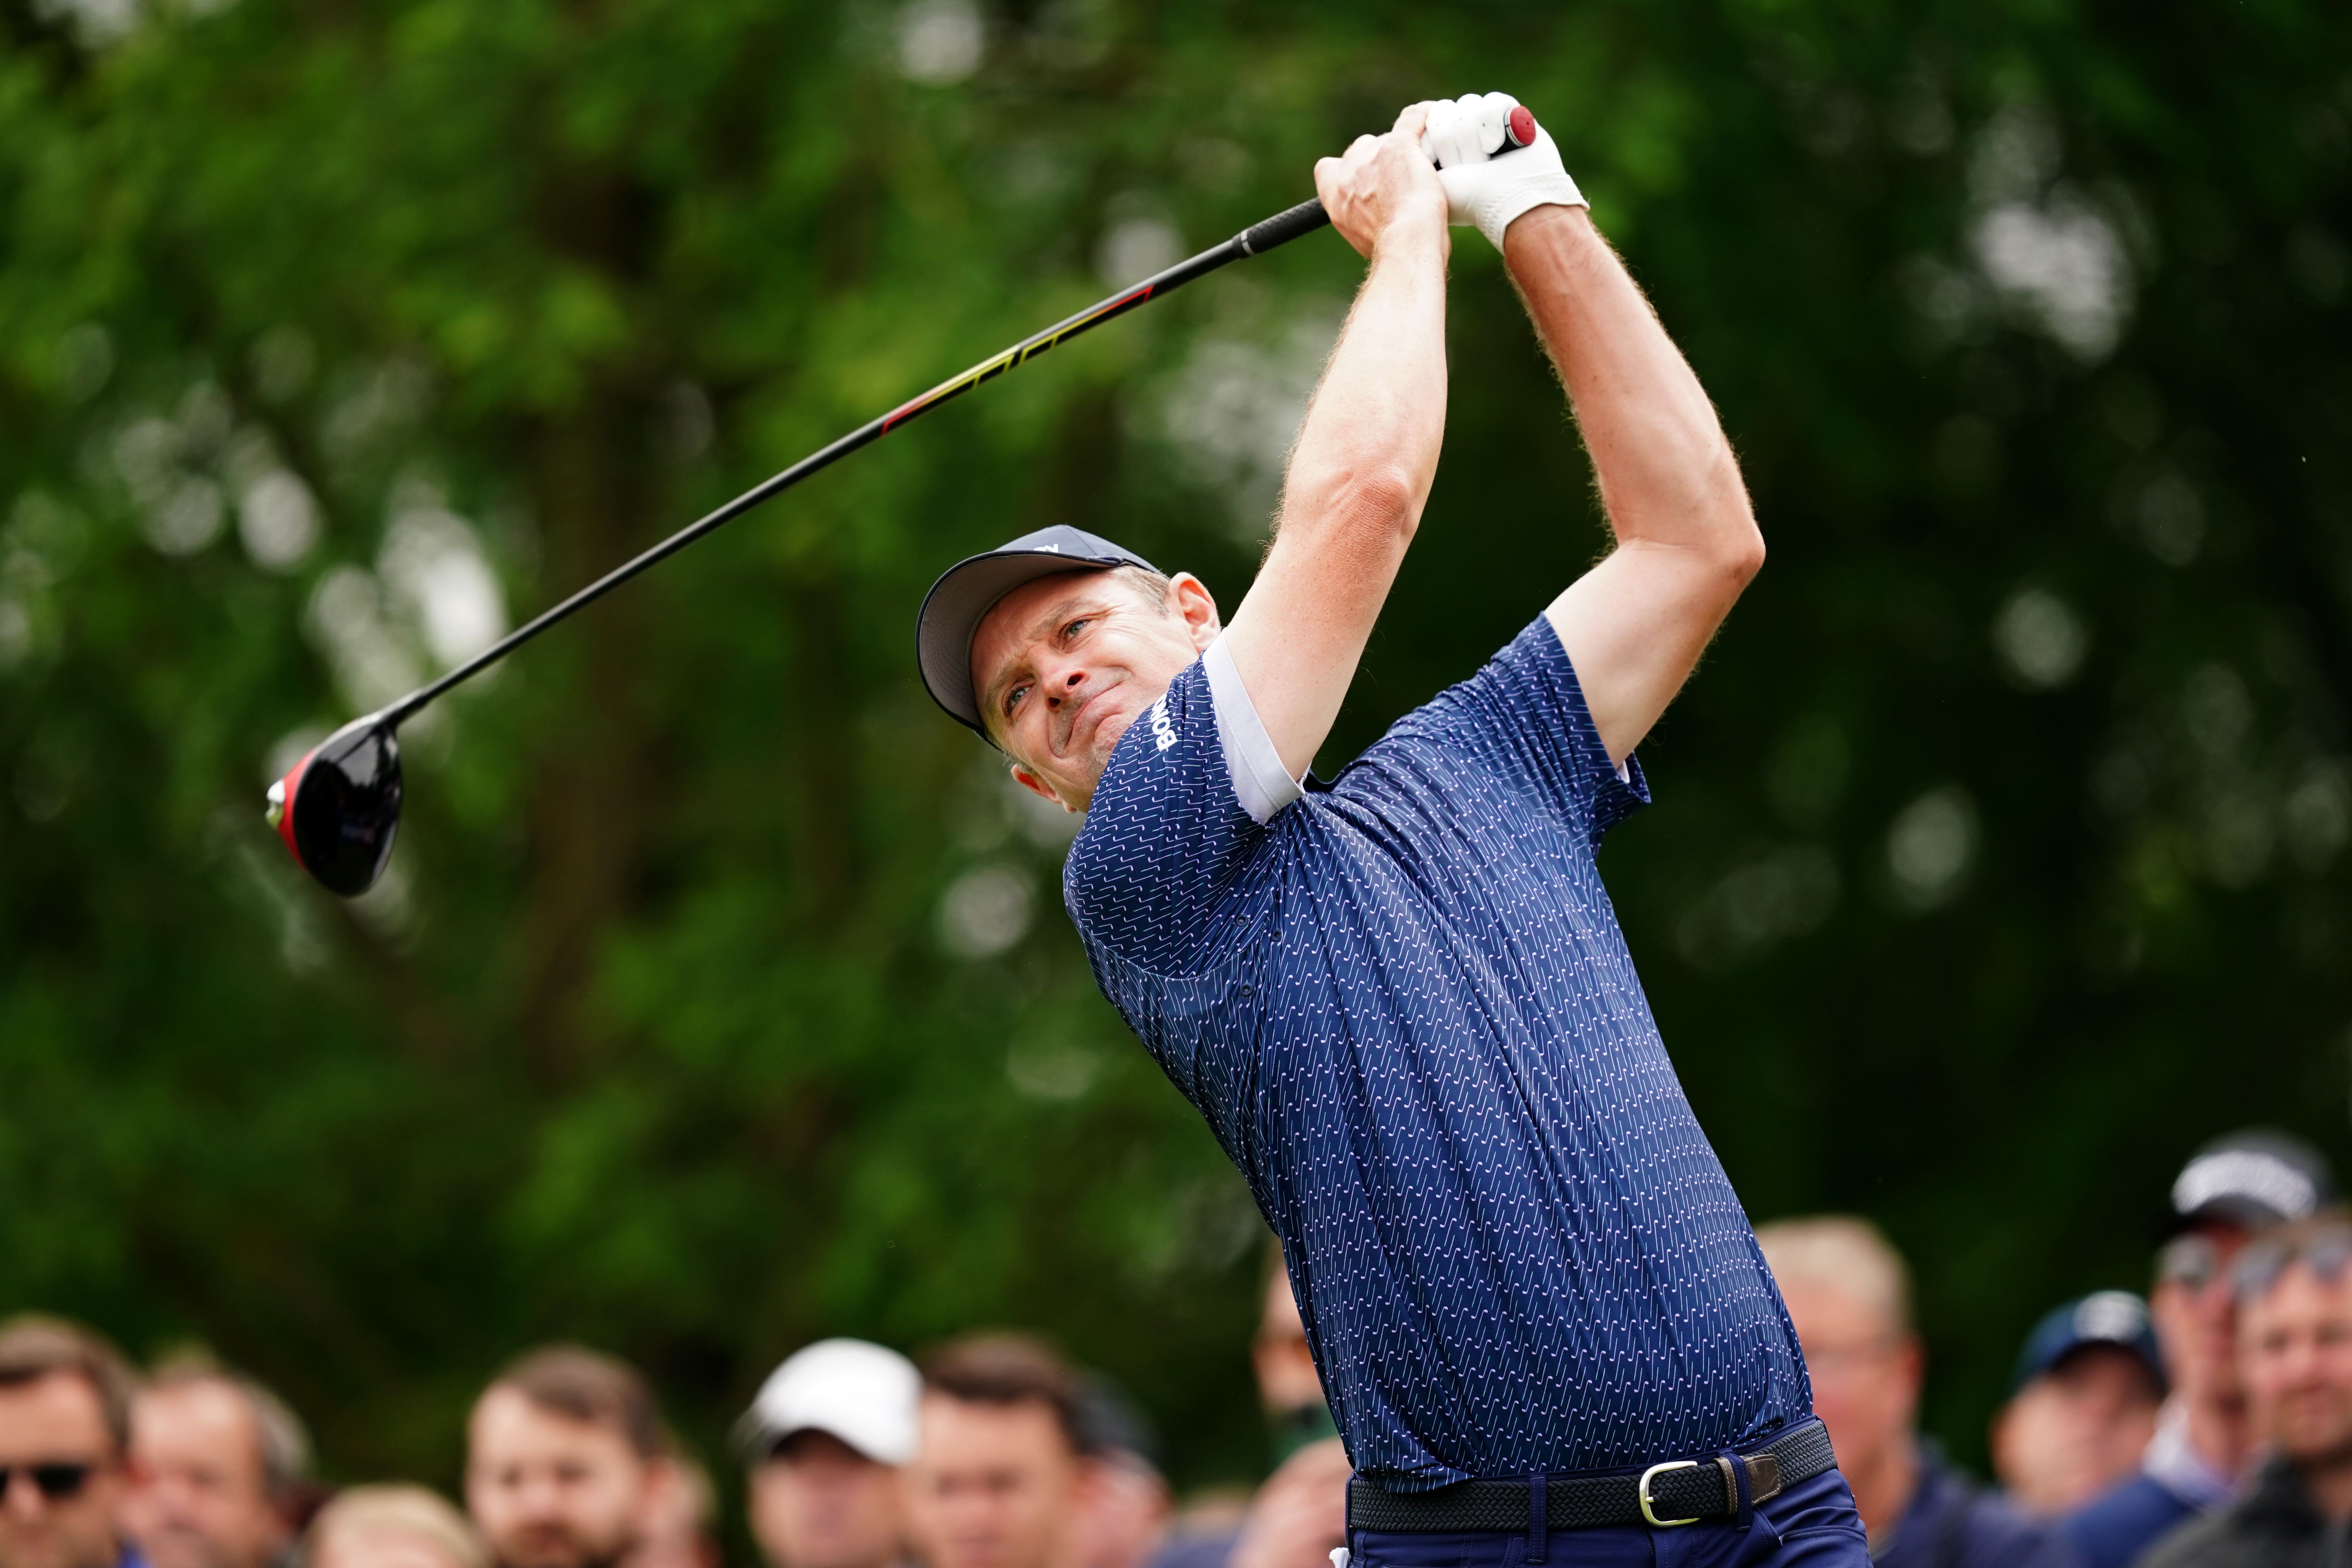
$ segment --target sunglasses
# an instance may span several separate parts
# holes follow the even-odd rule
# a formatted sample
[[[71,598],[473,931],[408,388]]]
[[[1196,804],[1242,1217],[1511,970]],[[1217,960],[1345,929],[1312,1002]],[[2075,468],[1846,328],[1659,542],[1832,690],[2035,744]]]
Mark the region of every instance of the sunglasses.
[[[2165,1245],[2159,1254],[2157,1273],[2158,1283],[2184,1286],[2191,1289],[2201,1289],[2221,1277],[2224,1268],[2221,1251],[2213,1240],[2205,1236],[2192,1233],[2181,1235]]]
[[[18,1475],[26,1478],[46,1500],[61,1501],[78,1495],[85,1486],[94,1468],[89,1463],[52,1462],[16,1466],[0,1466],[0,1500],[5,1500]]]
[[[2267,1293],[2289,1266],[2300,1262],[2323,1281],[2334,1283],[2352,1263],[2352,1227],[2329,1227],[2294,1239],[2261,1240],[2250,1245],[2239,1257],[2231,1270],[2232,1289],[2241,1301]]]

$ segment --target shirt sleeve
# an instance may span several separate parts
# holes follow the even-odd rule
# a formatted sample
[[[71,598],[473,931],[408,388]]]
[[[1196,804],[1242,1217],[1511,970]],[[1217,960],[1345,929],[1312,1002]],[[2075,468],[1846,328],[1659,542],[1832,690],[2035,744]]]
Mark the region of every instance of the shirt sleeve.
[[[1074,921],[1088,944],[1162,974],[1190,972],[1240,935],[1236,891],[1249,874],[1265,833],[1259,810],[1269,819],[1299,793],[1278,762],[1219,643],[1179,675],[1158,702],[1139,717],[1113,752],[1064,871],[1065,897]],[[1228,676],[1236,734],[1230,741],[1223,731],[1213,660],[1220,658]]]
[[[1540,616],[1472,679],[1447,689],[1395,725],[1374,751],[1392,743],[1450,754],[1499,775],[1508,786],[1532,794],[1575,826],[1596,847],[1608,830],[1651,798],[1639,762],[1630,755],[1622,767],[1611,761],[1587,706],[1577,674],[1549,617]]]
[[[1201,660],[1209,684],[1223,757],[1238,802],[1255,823],[1263,825],[1303,794],[1301,784],[1286,769],[1233,660],[1225,634],[1221,633]]]

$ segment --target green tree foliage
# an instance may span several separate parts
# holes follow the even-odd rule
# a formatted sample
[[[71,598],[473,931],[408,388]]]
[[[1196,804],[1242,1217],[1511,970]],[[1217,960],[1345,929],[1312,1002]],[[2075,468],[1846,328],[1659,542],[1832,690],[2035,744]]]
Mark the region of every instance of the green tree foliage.
[[[778,1352],[828,1330],[914,1343],[979,1322],[1039,1324],[1137,1390],[1168,1429],[1181,1478],[1247,1474],[1259,1455],[1244,1360],[1261,1235],[1238,1179],[1095,992],[1054,893],[1067,825],[1029,809],[913,679],[908,623],[940,565],[1031,525],[1086,522],[1240,597],[1267,519],[1283,445],[1359,269],[1328,235],[1226,273],[991,385],[662,569],[410,727],[408,822],[391,885],[349,907],[306,886],[258,818],[273,763],[719,500],[1018,335],[1307,193],[1309,163],[1416,97],[1503,84],[1536,106],[1717,397],[1745,460],[1774,557],[1648,756],[1660,803],[1614,837],[1606,868],[1690,1093],[1755,1214],[1854,1207],[1884,1220],[1921,1267],[1941,1430],[1969,1452],[2019,1333],[2060,1292],[2139,1280],[2162,1184],[2191,1142],[2256,1119],[2344,1145],[2352,511],[2345,300],[2352,217],[2352,26],[2339,7],[1598,0],[1574,7],[859,4],[12,0],[0,14],[0,1301],[82,1313],[142,1350],[196,1335],[282,1386],[319,1425],[338,1473],[450,1476],[463,1401],[491,1365],[536,1337],[581,1336],[640,1359],[709,1442]],[[1453,449],[1325,771],[1506,638],[1602,546],[1584,460],[1496,261],[1467,230],[1455,247]]]

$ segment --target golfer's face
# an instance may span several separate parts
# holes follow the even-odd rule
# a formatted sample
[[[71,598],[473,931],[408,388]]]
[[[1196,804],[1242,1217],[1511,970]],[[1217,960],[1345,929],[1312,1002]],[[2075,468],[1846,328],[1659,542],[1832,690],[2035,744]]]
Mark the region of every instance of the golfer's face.
[[[1118,739],[1198,653],[1192,627],[1182,616],[1120,573],[1098,571],[1052,576],[1020,587],[992,608],[974,637],[971,658],[976,698],[992,734],[1009,757],[1049,795],[1071,809],[1085,809]]]

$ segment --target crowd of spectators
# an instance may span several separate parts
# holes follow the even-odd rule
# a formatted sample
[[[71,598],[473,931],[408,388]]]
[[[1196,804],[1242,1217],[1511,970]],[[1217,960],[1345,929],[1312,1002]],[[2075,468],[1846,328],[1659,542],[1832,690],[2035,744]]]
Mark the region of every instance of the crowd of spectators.
[[[620,1360],[580,1346],[552,1345],[521,1356],[489,1382],[467,1415],[461,1506],[421,1485],[365,1484],[331,1492],[315,1482],[303,1424],[282,1401],[252,1378],[199,1359],[171,1360],[141,1377],[100,1335],[65,1321],[28,1314],[0,1324],[0,1568],[721,1568],[715,1488],[671,1433],[646,1379]],[[1344,1458],[1285,1278],[1274,1270],[1255,1354],[1280,1466],[1247,1506],[1175,1510],[1146,1423],[1117,1390],[1026,1334],[976,1334],[938,1347],[918,1366],[896,1351],[853,1339],[824,1340],[792,1354],[764,1381],[737,1428],[748,1526],[764,1568],[1317,1568],[1343,1540]]]
[[[2055,1307],[2029,1333],[1987,1441],[1997,1484],[1974,1482],[1916,1430],[1926,1365],[1906,1262],[1876,1227],[1849,1215],[1784,1219],[1757,1233],[1805,1352],[1816,1402],[1882,1568],[2312,1568],[2352,1549],[2352,1233],[2322,1157],[2284,1135],[2256,1131],[2222,1138],[2192,1157],[2173,1186],[2148,1297],[2105,1289]],[[97,1333],[61,1320],[26,1315],[0,1324],[0,1568],[721,1568],[715,1488],[673,1436],[645,1377],[615,1358],[568,1344],[532,1351],[497,1374],[467,1420],[462,1506],[415,1484],[320,1487],[300,1419],[254,1379],[199,1358],[171,1360],[141,1376]],[[1253,1358],[1278,1463],[1245,1504],[1175,1510],[1146,1424],[1114,1387],[1025,1334],[976,1334],[947,1343],[916,1363],[882,1345],[838,1338],[803,1347],[768,1376],[736,1429],[749,1530],[764,1568],[1323,1568],[1344,1541],[1347,1467],[1285,1275],[1271,1270]]]
[[[1804,1351],[1815,1399],[1882,1568],[2305,1568],[2352,1543],[2352,1219],[2336,1209],[2333,1175],[2318,1152],[2283,1134],[2255,1131],[2219,1139],[2190,1158],[2171,1189],[2147,1297],[2105,1289],[2058,1305],[2031,1329],[1987,1438],[1997,1487],[1978,1486],[1916,1429],[1926,1368],[1906,1262],[1876,1227],[1851,1215],[1815,1216],[1765,1225],[1757,1232]]]

